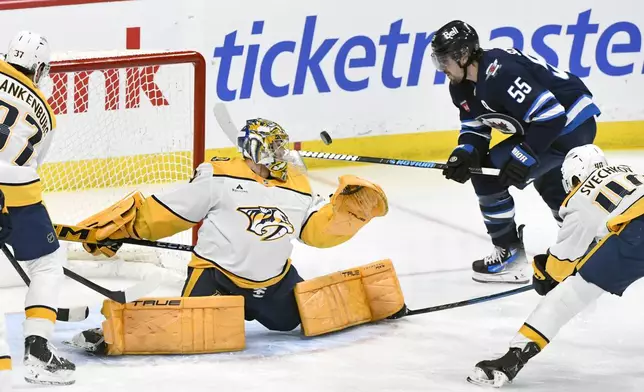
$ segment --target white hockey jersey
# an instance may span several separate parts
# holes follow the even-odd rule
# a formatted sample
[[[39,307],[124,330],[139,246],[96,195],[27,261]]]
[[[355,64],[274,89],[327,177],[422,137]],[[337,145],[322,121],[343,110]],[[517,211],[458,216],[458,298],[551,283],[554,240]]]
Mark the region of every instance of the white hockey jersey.
[[[631,167],[624,165],[618,166],[609,166],[597,169],[582,183],[573,189],[562,205],[559,212],[563,220],[563,224],[558,233],[557,243],[549,248],[549,257],[547,263],[547,271],[556,281],[561,281],[574,272],[576,266],[595,244],[607,235],[618,230],[620,226],[636,217],[644,214],[644,175],[634,172]]]
[[[241,158],[219,158],[218,160],[201,164],[190,183],[183,184],[168,192],[153,195],[147,198],[137,213],[136,224],[141,237],[153,240],[166,237],[202,222],[190,266],[198,268],[217,268],[242,288],[260,288],[272,285],[280,281],[290,267],[290,257],[293,247],[292,240],[297,239],[309,245],[320,247],[334,246],[349,239],[353,235],[332,235],[321,230],[331,213],[331,208],[326,199],[313,195],[307,177],[295,170],[290,170],[287,182],[263,178],[254,173]]]
[[[0,188],[5,194],[7,205],[11,207],[35,204],[42,200],[40,180],[37,171],[38,165],[42,162],[51,143],[51,138],[56,125],[56,118],[45,97],[29,78],[4,61],[0,61],[0,129]]]

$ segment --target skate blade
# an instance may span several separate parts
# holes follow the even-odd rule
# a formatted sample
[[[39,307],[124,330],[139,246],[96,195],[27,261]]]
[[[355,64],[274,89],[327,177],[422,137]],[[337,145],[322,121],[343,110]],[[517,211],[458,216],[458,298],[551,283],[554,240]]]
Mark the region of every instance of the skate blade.
[[[64,386],[73,385],[75,382],[75,380],[61,381],[56,381],[48,380],[50,381],[40,380],[36,380],[25,377],[24,378],[27,383],[38,385],[57,386]]]
[[[74,349],[78,349],[83,350],[89,352],[93,352],[92,349],[95,346],[92,344],[84,344],[78,343],[72,340],[73,341],[62,341],[63,345]]]
[[[493,283],[516,284],[525,284],[531,282],[530,277],[523,274],[500,273],[498,274],[483,274],[474,272],[472,276],[472,280],[479,283]]]
[[[57,385],[62,386],[67,385],[71,385],[75,383],[75,379],[73,379],[73,371],[61,371],[57,374],[54,374],[41,367],[27,366],[24,378],[27,383],[41,385],[48,385],[53,386]]]
[[[467,377],[467,381],[475,385],[496,388],[500,388],[507,384],[511,383],[505,374],[502,372],[494,370],[493,372],[494,378],[492,379],[487,378],[487,376],[484,371],[476,367],[473,375]]]

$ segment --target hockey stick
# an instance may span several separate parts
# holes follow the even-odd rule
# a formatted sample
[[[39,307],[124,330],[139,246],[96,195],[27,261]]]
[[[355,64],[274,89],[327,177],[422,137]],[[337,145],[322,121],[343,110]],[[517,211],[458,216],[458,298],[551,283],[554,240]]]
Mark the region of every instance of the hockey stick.
[[[115,241],[105,241],[101,242],[96,240],[96,229],[85,228],[81,227],[58,224],[53,224],[59,239],[68,241],[86,243],[94,243],[106,245],[111,245],[119,242],[137,245],[184,251],[192,251],[193,246],[181,244],[154,241],[130,239],[126,239]],[[397,318],[439,311],[449,309],[466,306],[489,301],[521,293],[532,289],[532,285],[527,285],[522,287],[502,292],[489,295],[456,302],[413,310],[408,308],[405,313],[395,318]],[[98,292],[112,299],[109,295],[104,294],[105,291],[111,295],[114,293],[97,285],[95,285]],[[84,278],[76,275],[91,284],[93,283]],[[118,302],[119,300],[113,299]]]
[[[302,157],[318,159],[333,160],[368,163],[393,165],[398,166],[437,169],[443,170],[449,166],[444,163],[386,158],[381,158],[323,152],[317,152],[298,150],[298,152]],[[236,146],[236,136],[239,130],[236,126],[230,115],[225,104],[218,103],[213,106],[213,111],[216,118],[217,122],[228,138]],[[470,173],[477,174],[495,176],[499,176],[500,170],[495,168],[478,168],[470,167]],[[324,144],[330,144],[330,136],[327,140],[323,137]]]
[[[316,152],[301,150],[297,150],[302,157],[309,158],[345,161],[391,165],[409,167],[436,169],[444,170],[449,166],[445,163],[397,159],[391,158],[382,158],[332,153],[324,152]],[[470,167],[469,170],[472,174],[498,176],[501,170],[494,168],[480,168]]]
[[[98,241],[96,238],[97,229],[80,227],[61,224],[54,224],[54,226],[58,239],[68,241],[74,242],[89,243],[108,246],[121,243],[172,250],[184,251],[191,252],[195,248],[191,245],[173,243],[158,241],[154,241],[138,239],[126,238],[118,240],[112,240]]]
[[[57,320],[64,322],[76,322],[85,320],[89,314],[89,308],[86,306],[79,306],[81,307],[67,308],[57,308]],[[11,264],[20,276],[26,285],[30,287],[31,281],[27,274],[17,261],[11,251],[3,244],[1,249]]]
[[[532,290],[533,288],[532,284],[510,290],[489,295],[451,303],[413,310],[409,309],[402,315],[398,317],[403,317],[433,312],[467,306],[502,298]]]

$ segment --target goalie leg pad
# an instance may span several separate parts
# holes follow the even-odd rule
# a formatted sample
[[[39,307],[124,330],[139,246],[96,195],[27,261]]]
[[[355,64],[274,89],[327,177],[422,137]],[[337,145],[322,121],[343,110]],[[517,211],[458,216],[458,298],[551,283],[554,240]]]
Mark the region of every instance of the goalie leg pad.
[[[339,330],[352,326],[384,319],[400,311],[405,305],[404,297],[393,264],[389,258],[355,268],[338,272],[299,283],[295,287],[295,295],[300,313],[303,328],[305,336],[314,336]]]
[[[238,351],[245,348],[244,302],[243,296],[212,296],[208,297],[182,298],[147,298],[123,305],[109,300],[104,301],[102,312],[106,319],[103,323],[105,341],[108,346],[107,355],[140,354],[187,354]]]
[[[314,336],[339,330],[371,321],[371,312],[367,301],[367,297],[362,283],[360,269],[351,269],[323,276],[296,284],[294,291],[300,314],[303,331],[306,336]]]
[[[404,296],[392,262],[389,258],[366,265],[360,267],[362,281],[367,297],[372,316],[372,321],[384,319],[400,311],[405,305]]]

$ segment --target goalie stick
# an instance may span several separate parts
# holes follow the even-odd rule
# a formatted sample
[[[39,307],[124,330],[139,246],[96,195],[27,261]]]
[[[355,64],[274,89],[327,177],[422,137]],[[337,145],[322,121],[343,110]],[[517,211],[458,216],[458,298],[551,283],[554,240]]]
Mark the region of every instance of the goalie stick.
[[[85,243],[84,242],[108,245],[121,242],[126,243],[144,246],[183,251],[192,251],[193,246],[144,240],[128,239],[113,241],[105,241],[101,242],[96,240],[96,229],[85,228],[81,227],[58,224],[54,224],[58,238],[62,240]],[[532,289],[532,285],[528,285],[518,288],[485,296],[473,298],[446,304],[412,310],[407,308],[404,313],[392,318],[397,318],[433,312],[471,305],[478,303],[494,300],[521,293]]]
[[[393,165],[397,166],[423,168],[443,170],[449,166],[445,163],[387,158],[382,158],[363,156],[322,152],[316,152],[301,150],[297,150],[302,157],[308,158],[367,163]],[[213,112],[220,127],[232,143],[236,145],[237,134],[239,131],[231,117],[225,104],[221,103],[216,103],[213,108]],[[501,170],[494,168],[480,168],[470,167],[470,172],[474,174],[498,176]],[[324,143],[328,144],[332,143],[330,137],[321,136]]]
[[[194,247],[191,245],[180,244],[167,242],[144,240],[140,239],[126,238],[118,240],[112,240],[98,241],[96,238],[97,229],[60,224],[54,224],[54,228],[58,239],[67,241],[85,243],[89,243],[108,246],[118,244],[120,243],[174,250],[192,252]]]
[[[65,308],[57,308],[57,320],[64,322],[78,322],[87,319],[89,312],[89,308],[86,306],[79,306],[81,307]],[[15,258],[12,252],[11,252],[4,243],[1,249],[11,264],[27,286],[30,286],[31,280]]]

